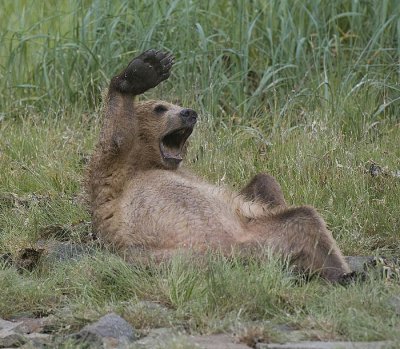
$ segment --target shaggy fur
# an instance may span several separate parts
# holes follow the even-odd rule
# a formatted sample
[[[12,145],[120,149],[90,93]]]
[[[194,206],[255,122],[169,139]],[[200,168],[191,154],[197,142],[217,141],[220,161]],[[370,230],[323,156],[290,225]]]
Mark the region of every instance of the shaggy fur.
[[[157,85],[168,77],[173,63],[173,57],[160,51],[150,50],[134,59],[123,72],[112,79],[106,99],[104,123],[98,144],[91,161],[87,180],[95,232],[106,242],[115,247],[130,259],[146,256],[159,260],[183,249],[201,253],[207,250],[219,250],[228,255],[234,250],[256,251],[260,247],[268,247],[285,257],[289,257],[299,268],[313,273],[317,272],[326,279],[336,281],[350,271],[343,257],[320,215],[310,206],[287,207],[281,188],[272,176],[265,174],[256,175],[240,193],[233,193],[226,189],[209,184],[180,168],[186,140],[196,123],[197,115],[194,111],[161,101],[134,102],[134,97]]]

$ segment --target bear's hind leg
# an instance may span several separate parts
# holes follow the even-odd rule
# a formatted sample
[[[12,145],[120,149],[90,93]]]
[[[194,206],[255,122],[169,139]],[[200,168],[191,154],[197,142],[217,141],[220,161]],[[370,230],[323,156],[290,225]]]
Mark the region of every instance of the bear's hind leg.
[[[265,204],[269,205],[270,207],[281,206],[286,206],[286,204],[281,187],[274,177],[268,174],[261,173],[253,177],[246,187],[242,189],[240,193],[249,201],[254,201],[258,200]]]
[[[289,208],[279,212],[266,219],[265,223],[266,231],[264,236],[266,245],[272,247],[274,251],[286,257],[290,258],[291,262],[304,272],[316,273],[330,281],[339,281],[351,271],[330,232],[326,227],[325,222],[312,207],[304,206],[299,207]]]

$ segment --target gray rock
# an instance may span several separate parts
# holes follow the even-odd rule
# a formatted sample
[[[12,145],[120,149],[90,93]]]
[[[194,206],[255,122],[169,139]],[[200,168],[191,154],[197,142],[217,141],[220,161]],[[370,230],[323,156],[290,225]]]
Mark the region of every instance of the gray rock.
[[[5,320],[4,320],[0,318],[0,331],[4,330],[7,331],[13,330],[15,328],[22,323],[20,322],[13,322]]]
[[[48,333],[52,332],[55,327],[58,320],[55,316],[49,315],[51,316],[39,318],[34,318],[24,317],[18,318],[18,322],[14,329],[15,332],[23,334],[38,333]]]
[[[250,349],[250,347],[244,344],[236,342],[233,337],[225,334],[215,334],[217,335],[201,336],[193,336],[190,338],[191,342],[198,346],[199,348],[206,349]]]
[[[47,334],[37,333],[33,333],[25,335],[25,339],[28,341],[20,348],[26,349],[36,348],[34,349],[42,348],[48,348],[52,343],[52,336]]]
[[[310,340],[318,341],[322,341],[327,338],[323,336],[326,335],[324,331],[313,329],[293,329],[293,327],[283,324],[275,326],[275,328],[282,335],[280,340],[275,342],[298,342]]]
[[[208,349],[250,349],[250,347],[241,343],[237,343],[233,337],[225,334],[221,334],[204,336],[191,336],[182,334],[172,329],[166,328],[162,328],[149,331],[149,335],[135,342],[133,348],[142,349],[161,349],[169,346],[168,344],[173,346],[173,344],[178,343],[185,348]]]
[[[304,341],[304,342],[277,344],[272,343],[268,344],[264,343],[256,345],[256,349],[387,349],[392,348],[393,343],[387,341],[373,342],[326,342]]]
[[[17,322],[13,322],[0,319],[0,348],[15,347],[19,347],[25,343],[26,339],[20,334],[14,332],[14,328],[15,328],[21,323]]]
[[[150,349],[160,347],[169,341],[173,338],[179,336],[178,332],[172,329],[168,328],[160,328],[156,329],[151,329],[148,335],[135,342],[135,348],[146,349]]]
[[[365,271],[365,266],[369,264],[373,261],[374,257],[370,256],[346,256],[345,258],[350,267],[351,271],[361,272]]]
[[[97,346],[97,347],[102,346],[108,348],[115,348],[120,346],[127,345],[135,340],[136,340],[136,335],[131,325],[121,317],[114,313],[111,313],[104,316],[94,323],[86,326],[77,334],[72,335],[72,337],[81,342],[86,342],[90,345]]]
[[[91,254],[95,251],[94,247],[88,244],[80,244],[67,242],[51,241],[45,241],[39,240],[36,246],[42,247],[45,251],[44,258],[47,263],[69,261],[77,261],[86,256]]]
[[[16,333],[11,330],[0,330],[0,348],[19,347],[27,342],[27,340],[23,335]]]
[[[285,333],[286,336],[285,341],[292,342],[298,342],[310,340],[323,340],[324,338],[325,333],[322,331],[317,330],[313,329],[314,330],[307,329],[309,330],[295,330],[289,331]]]
[[[40,326],[44,323],[45,319],[31,319],[27,318],[25,319],[21,319],[17,322],[13,322],[0,319],[0,348],[13,348],[17,347],[30,348],[39,348],[48,345],[51,341],[52,337],[47,334],[36,333],[43,329],[43,326]]]

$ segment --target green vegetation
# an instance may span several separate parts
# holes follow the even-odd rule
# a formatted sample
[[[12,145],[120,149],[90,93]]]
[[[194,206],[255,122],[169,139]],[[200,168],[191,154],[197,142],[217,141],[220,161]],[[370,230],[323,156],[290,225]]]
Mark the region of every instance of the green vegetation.
[[[135,55],[150,47],[161,48],[175,53],[176,61],[171,78],[143,98],[159,98],[195,108],[202,118],[192,140],[187,165],[209,181],[238,189],[255,173],[265,171],[277,177],[290,204],[313,204],[324,217],[345,255],[400,255],[400,67],[400,1],[259,0],[249,1],[126,1],[37,1],[17,0],[3,2],[0,10],[0,254],[35,246],[36,241],[45,237],[50,226],[62,226],[69,239],[76,242],[86,238],[90,219],[82,189],[85,163],[99,133],[101,94],[109,79]],[[389,300],[400,291],[398,280],[387,281],[379,275],[370,275],[366,282],[345,288],[314,280],[308,283],[299,282],[282,263],[266,258],[245,263],[211,255],[201,268],[182,256],[165,265],[148,268],[129,266],[116,256],[97,250],[95,254],[76,262],[43,263],[33,271],[21,272],[5,264],[0,267],[0,317],[8,318],[22,314],[54,314],[60,317],[60,332],[68,332],[110,310],[118,312],[138,328],[158,326],[182,326],[194,332],[205,333],[236,330],[255,320],[274,339],[269,321],[288,324],[296,328],[319,330],[322,337],[361,340],[399,339],[400,320]],[[139,300],[155,301],[168,307],[170,311],[162,314],[137,307]]]

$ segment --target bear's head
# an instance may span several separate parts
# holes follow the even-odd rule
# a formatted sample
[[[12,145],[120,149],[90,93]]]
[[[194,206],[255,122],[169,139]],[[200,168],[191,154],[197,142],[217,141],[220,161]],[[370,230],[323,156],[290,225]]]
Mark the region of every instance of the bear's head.
[[[150,100],[152,101],[137,102],[134,109],[137,135],[140,141],[142,149],[146,149],[146,155],[147,159],[151,158],[152,162],[157,164],[158,167],[169,169],[177,169],[183,158],[185,145],[189,136],[190,136],[197,121],[197,114],[194,110],[185,108],[162,101]]]

